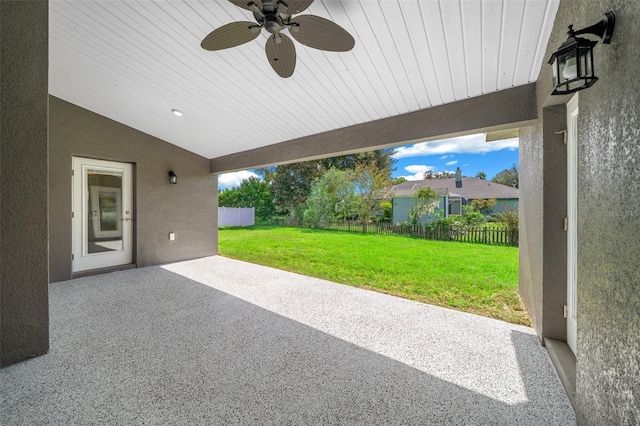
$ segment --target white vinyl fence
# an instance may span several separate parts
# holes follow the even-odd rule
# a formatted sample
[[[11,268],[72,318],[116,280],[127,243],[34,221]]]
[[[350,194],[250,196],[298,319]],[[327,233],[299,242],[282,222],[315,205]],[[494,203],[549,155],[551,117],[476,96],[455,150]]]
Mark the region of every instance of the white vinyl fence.
[[[253,226],[255,222],[255,208],[240,208],[218,207],[218,227],[229,226]]]

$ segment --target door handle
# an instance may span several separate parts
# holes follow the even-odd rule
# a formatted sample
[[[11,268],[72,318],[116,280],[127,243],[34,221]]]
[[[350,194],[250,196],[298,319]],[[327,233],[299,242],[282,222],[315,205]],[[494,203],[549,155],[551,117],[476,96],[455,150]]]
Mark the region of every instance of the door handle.
[[[124,221],[133,221],[133,219],[127,218],[122,218],[119,220]]]

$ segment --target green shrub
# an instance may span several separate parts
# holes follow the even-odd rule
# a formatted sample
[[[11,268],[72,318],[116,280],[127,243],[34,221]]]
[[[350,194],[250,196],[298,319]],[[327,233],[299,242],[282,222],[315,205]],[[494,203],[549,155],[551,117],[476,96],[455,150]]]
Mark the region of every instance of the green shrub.
[[[389,223],[392,221],[393,207],[392,203],[389,201],[385,201],[380,204],[381,216],[378,221],[384,223]]]
[[[519,215],[517,209],[511,210],[510,209],[503,212],[504,213],[500,213],[495,216],[496,221],[500,222],[506,230],[507,230],[512,241],[517,241],[518,236],[519,232]]]

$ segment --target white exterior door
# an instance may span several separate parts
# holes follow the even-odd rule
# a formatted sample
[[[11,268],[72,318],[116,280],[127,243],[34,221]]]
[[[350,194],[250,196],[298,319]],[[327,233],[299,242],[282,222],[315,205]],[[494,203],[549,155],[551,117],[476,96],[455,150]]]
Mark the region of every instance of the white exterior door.
[[[89,270],[132,263],[133,255],[133,199],[132,164],[73,157],[73,209],[72,214],[73,246],[72,260],[74,272]]]
[[[578,96],[576,93],[567,104],[567,218],[567,310],[566,314],[567,318],[567,342],[575,355],[577,346],[577,129],[578,107]]]

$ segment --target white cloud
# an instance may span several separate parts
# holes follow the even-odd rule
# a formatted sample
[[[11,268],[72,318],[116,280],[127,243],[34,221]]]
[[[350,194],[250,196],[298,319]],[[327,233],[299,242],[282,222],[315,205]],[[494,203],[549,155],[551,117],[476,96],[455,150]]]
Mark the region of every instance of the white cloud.
[[[440,157],[440,160],[442,160],[452,157],[452,155],[444,155]]]
[[[410,165],[403,168],[408,172],[413,174],[409,175],[401,176],[402,177],[409,181],[422,180],[425,172],[429,170],[434,170],[434,166],[420,165]]]
[[[240,186],[243,180],[245,180],[251,177],[259,177],[258,175],[250,171],[244,170],[230,173],[220,174],[218,177],[218,189],[226,189]]]
[[[458,160],[452,160],[454,161],[450,161],[446,163],[447,166],[451,166],[457,164],[458,162]]]
[[[519,138],[508,139],[490,142],[485,142],[485,134],[476,134],[454,138],[428,142],[424,142],[398,148],[396,153],[393,157],[397,159],[418,156],[448,154],[472,154],[492,152],[504,149],[508,149],[512,151],[519,148]],[[446,158],[443,155],[442,159]]]
[[[423,173],[429,170],[433,170],[434,168],[433,166],[421,165],[409,165],[404,168],[407,172],[414,173]]]

